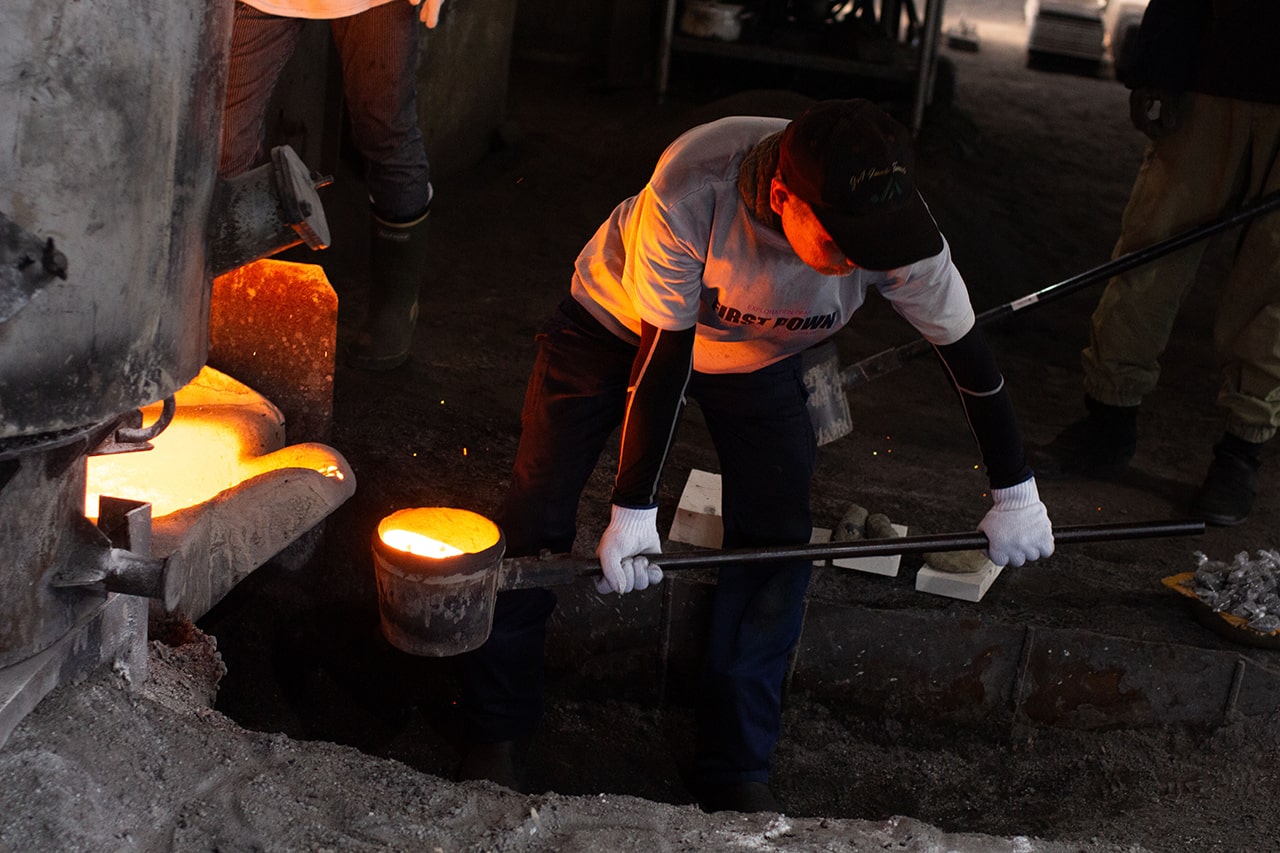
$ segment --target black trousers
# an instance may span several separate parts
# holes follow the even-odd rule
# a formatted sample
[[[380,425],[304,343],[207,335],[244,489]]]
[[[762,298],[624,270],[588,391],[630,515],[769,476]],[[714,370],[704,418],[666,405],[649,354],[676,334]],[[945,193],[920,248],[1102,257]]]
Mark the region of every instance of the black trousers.
[[[567,299],[543,328],[522,414],[522,434],[508,494],[498,517],[511,557],[572,550],[580,495],[607,440],[621,422],[635,347],[611,334],[572,299]],[[698,711],[697,770],[701,782],[765,781],[779,733],[782,685],[790,652],[798,639],[811,562],[803,560],[779,564],[731,565],[719,570]],[[808,543],[812,529],[809,500],[817,449],[802,379],[801,358],[796,356],[748,374],[693,374],[688,394],[700,407],[720,459],[725,549]],[[486,645],[462,658],[468,736],[477,743],[516,739],[531,733],[541,714],[543,695],[542,656],[546,622],[556,603],[552,590],[532,589],[501,592],[496,603],[493,630]]]

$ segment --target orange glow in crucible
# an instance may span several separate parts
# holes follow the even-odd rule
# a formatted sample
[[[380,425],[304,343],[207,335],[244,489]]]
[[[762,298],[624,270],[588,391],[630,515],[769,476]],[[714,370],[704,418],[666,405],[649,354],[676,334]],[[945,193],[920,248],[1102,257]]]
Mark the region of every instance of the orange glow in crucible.
[[[379,522],[377,534],[381,541],[390,548],[419,556],[440,559],[466,554],[479,553],[499,542],[501,534],[497,526],[491,521],[477,514],[464,510],[442,507],[425,507],[397,511]]]
[[[449,544],[421,534],[401,529],[393,529],[382,533],[381,538],[388,546],[401,551],[427,557],[440,558],[455,556],[465,553],[460,549]]]

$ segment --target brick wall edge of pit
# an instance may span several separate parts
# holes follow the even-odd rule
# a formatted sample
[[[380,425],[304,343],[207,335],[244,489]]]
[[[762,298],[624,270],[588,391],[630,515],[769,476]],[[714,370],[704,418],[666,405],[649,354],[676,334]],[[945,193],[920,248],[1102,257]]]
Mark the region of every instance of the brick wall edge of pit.
[[[263,259],[218,277],[212,283],[208,364],[249,386],[275,404],[285,415],[286,443],[328,442],[331,434],[338,307],[337,296],[320,265]]]

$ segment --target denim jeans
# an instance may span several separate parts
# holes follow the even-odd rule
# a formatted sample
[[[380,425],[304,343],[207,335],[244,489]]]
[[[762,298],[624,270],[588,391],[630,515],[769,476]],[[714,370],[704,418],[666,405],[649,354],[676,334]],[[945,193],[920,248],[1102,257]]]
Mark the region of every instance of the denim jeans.
[[[621,422],[635,347],[611,334],[570,297],[543,328],[522,414],[522,433],[509,491],[496,520],[506,534],[509,556],[528,556],[546,548],[559,554],[573,548],[580,496],[605,444]],[[698,713],[697,769],[703,782],[765,781],[780,728],[782,686],[789,654],[798,639],[811,562],[726,566],[719,571]],[[694,374],[687,393],[699,404],[720,461],[726,549],[808,543],[812,528],[808,498],[817,450],[801,374],[801,359],[797,356],[750,374]],[[555,598],[551,590],[533,589],[499,593],[490,640],[462,660],[469,737],[477,743],[516,739],[532,733],[542,706],[542,643]]]
[[[354,144],[365,159],[367,185],[375,214],[392,223],[416,220],[427,209],[431,196],[430,173],[417,112],[416,78],[420,51],[418,9],[404,0],[392,0],[360,14],[330,21],[331,30],[341,63],[346,103]],[[266,110],[282,71],[295,49],[307,20],[268,15],[240,2],[236,2],[223,123],[220,175],[232,177],[266,162],[264,143]]]

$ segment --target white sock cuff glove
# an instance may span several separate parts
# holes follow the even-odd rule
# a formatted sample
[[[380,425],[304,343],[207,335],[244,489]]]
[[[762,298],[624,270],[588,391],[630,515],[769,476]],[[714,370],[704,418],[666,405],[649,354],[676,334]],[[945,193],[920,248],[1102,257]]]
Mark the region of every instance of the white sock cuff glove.
[[[657,507],[639,509],[626,507],[613,504],[611,508],[611,517],[609,528],[616,531],[620,535],[646,538],[651,531],[656,535],[656,521]]]
[[[1021,566],[1026,562],[1050,556],[1054,550],[1053,530],[1045,506],[1040,500],[1034,477],[1019,484],[1005,488],[991,490],[993,505],[977,527],[988,539],[987,555],[992,562],[1000,566]]]
[[[999,489],[993,488],[991,492],[994,506],[1009,510],[1016,510],[1030,507],[1040,502],[1037,485],[1034,476],[1014,486]]]
[[[662,575],[660,567],[649,562],[645,554],[658,554],[661,550],[661,543],[656,526],[657,507],[638,509],[612,505],[610,523],[602,535],[597,550],[604,576],[595,583],[600,593],[616,592],[622,594],[634,590],[641,590],[661,581]]]

